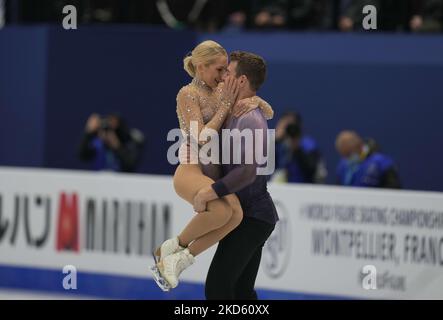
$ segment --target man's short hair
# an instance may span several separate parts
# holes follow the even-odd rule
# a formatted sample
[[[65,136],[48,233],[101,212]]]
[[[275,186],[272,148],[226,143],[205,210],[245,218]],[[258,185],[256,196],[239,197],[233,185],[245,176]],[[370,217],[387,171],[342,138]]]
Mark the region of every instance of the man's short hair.
[[[237,77],[244,75],[248,78],[250,85],[252,90],[257,91],[261,86],[264,82],[266,77],[266,62],[262,57],[255,54],[243,51],[235,51],[230,54],[230,61],[237,61],[236,74]]]

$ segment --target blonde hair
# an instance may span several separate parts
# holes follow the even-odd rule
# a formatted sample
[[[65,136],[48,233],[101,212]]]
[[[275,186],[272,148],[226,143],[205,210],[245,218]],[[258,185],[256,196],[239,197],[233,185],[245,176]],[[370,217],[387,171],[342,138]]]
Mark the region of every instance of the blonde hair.
[[[208,65],[214,62],[217,57],[221,55],[227,55],[226,51],[221,45],[214,41],[208,40],[201,43],[195,47],[192,51],[192,53],[185,57],[183,61],[185,70],[191,77],[195,77],[196,73],[196,66],[200,64]]]

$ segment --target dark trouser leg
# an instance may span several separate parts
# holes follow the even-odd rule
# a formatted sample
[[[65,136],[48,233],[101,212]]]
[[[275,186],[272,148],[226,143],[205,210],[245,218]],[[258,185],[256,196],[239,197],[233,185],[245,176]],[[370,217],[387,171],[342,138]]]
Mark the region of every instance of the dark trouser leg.
[[[254,289],[256,278],[258,272],[261,259],[262,251],[262,246],[257,249],[246,267],[236,285],[235,290],[235,299],[244,300],[257,300],[257,294]]]
[[[240,225],[223,239],[220,241],[208,272],[205,288],[205,292],[207,300],[222,299],[236,299],[236,291],[247,292],[253,291],[256,276],[261,256],[261,248],[273,229],[273,225],[254,219],[248,218],[244,218]],[[241,278],[241,285],[237,284]]]
[[[258,299],[256,291],[254,289],[255,283],[261,260],[263,247],[266,241],[274,230],[274,226],[265,224],[263,224],[263,241],[259,247],[256,250],[240,277],[237,283],[235,290],[235,299],[244,300],[256,300]]]

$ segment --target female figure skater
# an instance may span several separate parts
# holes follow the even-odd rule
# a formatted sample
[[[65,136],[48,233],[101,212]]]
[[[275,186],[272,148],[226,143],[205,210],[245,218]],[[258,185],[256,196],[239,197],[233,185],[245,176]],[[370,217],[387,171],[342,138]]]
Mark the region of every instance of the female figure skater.
[[[199,147],[207,141],[199,141],[200,133],[207,128],[219,131],[237,99],[238,89],[237,79],[228,76],[222,84],[222,78],[228,64],[228,58],[226,50],[220,45],[213,41],[205,41],[194,48],[191,55],[184,58],[184,68],[193,79],[191,83],[183,87],[177,95],[177,113],[181,129],[189,136],[197,142]],[[156,266],[150,268],[158,285],[165,291],[178,286],[178,278],[182,271],[194,263],[194,257],[218,242],[239,225],[243,216],[243,212],[236,194],[231,194],[222,198],[208,202],[206,210],[195,215],[178,236],[165,241],[155,252]],[[193,150],[189,143],[183,143],[179,151],[179,157],[180,163],[173,178],[175,191],[182,198],[193,205],[195,197],[198,191],[213,184],[214,180],[204,174],[201,166],[198,162],[198,150]],[[238,101],[241,105],[241,114],[260,107],[268,120],[273,117],[273,110],[267,103],[258,97]],[[192,121],[198,124],[198,132],[192,133],[189,127]]]

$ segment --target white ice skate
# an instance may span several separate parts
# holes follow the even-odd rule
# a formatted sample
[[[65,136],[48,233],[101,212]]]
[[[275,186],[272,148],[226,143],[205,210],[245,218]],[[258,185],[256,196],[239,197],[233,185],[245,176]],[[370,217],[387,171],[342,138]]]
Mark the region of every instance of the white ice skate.
[[[166,280],[170,287],[173,288],[177,287],[179,281],[178,279],[183,270],[184,270],[194,263],[195,259],[188,249],[183,250],[165,257],[162,261],[157,264],[160,273],[164,280]]]
[[[150,271],[154,279],[159,287],[165,292],[170,291],[171,287],[166,279],[162,275],[159,269],[159,263],[166,257],[173,254],[183,250],[186,248],[180,246],[179,243],[178,237],[177,237],[166,240],[153,254],[155,265],[150,267]]]
[[[161,274],[157,264],[154,264],[156,265],[150,267],[149,269],[153,277],[153,278],[157,284],[163,291],[168,292],[171,288],[171,287]],[[155,261],[155,256],[154,259]]]
[[[161,261],[167,256],[175,253],[185,249],[185,248],[180,246],[178,237],[177,237],[166,240],[163,243],[159,248],[158,247],[154,254],[154,259],[156,263],[160,262]]]

